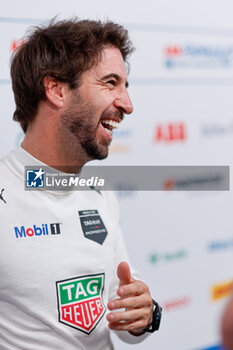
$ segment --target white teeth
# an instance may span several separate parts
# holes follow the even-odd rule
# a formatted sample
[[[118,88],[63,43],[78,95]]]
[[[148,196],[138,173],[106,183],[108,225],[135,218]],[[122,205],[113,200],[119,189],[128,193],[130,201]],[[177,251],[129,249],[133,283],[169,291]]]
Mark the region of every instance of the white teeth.
[[[119,124],[119,123],[109,119],[110,120],[105,119],[101,121],[103,122],[101,123],[107,124],[113,127],[114,128],[118,128]]]
[[[106,128],[104,128],[107,133],[111,136],[112,136],[112,131]]]

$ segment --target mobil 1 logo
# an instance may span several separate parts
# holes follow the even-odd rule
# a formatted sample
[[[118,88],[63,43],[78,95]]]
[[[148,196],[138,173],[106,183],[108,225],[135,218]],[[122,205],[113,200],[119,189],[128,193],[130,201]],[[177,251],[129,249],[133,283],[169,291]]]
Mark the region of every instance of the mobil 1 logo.
[[[103,300],[104,279],[105,275],[103,273],[99,274],[76,277],[74,278],[56,282],[58,303],[59,322],[60,322],[83,332],[87,334],[91,333],[100,321],[105,313],[106,309]]]
[[[26,227],[23,225],[19,226],[15,226],[14,229],[16,238],[36,237],[41,237],[50,235],[58,235],[61,233],[61,229],[60,227],[61,223],[54,223],[48,224],[46,223],[39,225],[31,225],[31,227]]]
[[[98,212],[98,210],[84,210],[78,212],[83,233],[86,238],[96,242],[101,245],[102,245],[105,240],[108,233],[106,228]]]

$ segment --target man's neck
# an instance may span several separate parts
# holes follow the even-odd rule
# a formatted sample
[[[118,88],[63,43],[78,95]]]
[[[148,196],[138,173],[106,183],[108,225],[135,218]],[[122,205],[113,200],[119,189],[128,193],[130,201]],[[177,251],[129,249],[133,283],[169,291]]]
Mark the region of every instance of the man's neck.
[[[80,173],[81,169],[86,162],[86,159],[81,159],[84,157],[78,157],[77,154],[75,156],[72,156],[72,152],[65,152],[61,145],[59,148],[59,143],[56,137],[54,137],[55,132],[51,133],[38,127],[39,133],[34,131],[34,129],[30,129],[26,134],[24,139],[22,143],[22,148],[32,155],[34,157],[43,163],[51,167],[63,172],[68,173]]]

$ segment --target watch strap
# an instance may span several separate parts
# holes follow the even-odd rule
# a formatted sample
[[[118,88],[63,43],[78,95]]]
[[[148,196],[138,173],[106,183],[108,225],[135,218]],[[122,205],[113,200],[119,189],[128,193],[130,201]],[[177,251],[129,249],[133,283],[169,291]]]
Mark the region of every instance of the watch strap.
[[[152,323],[145,328],[144,331],[145,332],[153,333],[159,329],[162,315],[162,309],[157,302],[153,299],[152,298],[153,302],[153,310],[152,319]]]

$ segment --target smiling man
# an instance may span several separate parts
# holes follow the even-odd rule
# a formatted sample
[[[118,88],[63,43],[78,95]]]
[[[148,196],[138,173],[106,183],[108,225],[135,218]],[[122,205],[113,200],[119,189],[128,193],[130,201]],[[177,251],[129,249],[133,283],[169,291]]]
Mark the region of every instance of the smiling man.
[[[129,114],[133,111],[133,107],[127,91],[127,78],[122,55],[119,49],[109,44],[102,49],[100,62],[87,71],[84,72],[80,78],[79,87],[72,90],[68,84],[58,80],[52,76],[44,76],[44,82],[45,92],[47,99],[41,103],[36,116],[32,123],[27,126],[27,132],[22,145],[25,149],[48,165],[55,165],[63,167],[66,163],[69,167],[68,171],[77,170],[70,167],[82,166],[88,161],[95,159],[103,159],[107,157],[109,146],[112,140],[112,130],[117,127],[123,118],[123,114]],[[43,152],[44,159],[40,158]],[[38,139],[38,144],[33,140]],[[52,149],[51,144],[55,146]]]
[[[147,332],[153,332],[159,328],[161,309],[151,296],[147,285],[138,279],[129,266],[127,254],[119,225],[118,207],[114,196],[111,192],[87,191],[25,191],[25,166],[33,166],[36,174],[34,181],[42,179],[43,173],[42,167],[46,165],[65,173],[78,173],[86,162],[95,159],[103,159],[107,157],[113,129],[121,123],[124,115],[132,113],[133,107],[127,91],[127,76],[125,65],[128,56],[133,50],[125,28],[111,22],[82,21],[76,20],[52,22],[48,26],[36,28],[14,54],[11,67],[12,82],[16,105],[14,119],[20,123],[25,134],[22,146],[2,159],[0,164],[1,184],[6,199],[0,203],[1,220],[0,257],[0,349],[30,350],[87,349],[104,350],[113,349],[110,337],[110,329],[114,330],[125,342],[136,343],[144,339]]]

